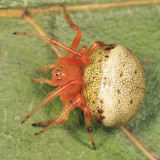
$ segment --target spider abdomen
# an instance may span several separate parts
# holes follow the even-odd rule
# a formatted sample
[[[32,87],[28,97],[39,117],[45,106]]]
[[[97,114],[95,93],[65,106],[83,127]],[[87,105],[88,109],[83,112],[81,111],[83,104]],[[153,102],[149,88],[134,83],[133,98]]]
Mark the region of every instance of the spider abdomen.
[[[132,119],[136,115],[140,108],[143,102],[145,93],[145,76],[143,67],[134,53],[128,49],[122,46],[118,45],[105,45],[97,49],[94,52],[90,57],[91,64],[85,66],[83,75],[84,83],[82,87],[82,92],[84,96],[84,100],[85,104],[89,107],[90,113],[92,117],[96,122],[109,127],[118,126],[124,125]]]

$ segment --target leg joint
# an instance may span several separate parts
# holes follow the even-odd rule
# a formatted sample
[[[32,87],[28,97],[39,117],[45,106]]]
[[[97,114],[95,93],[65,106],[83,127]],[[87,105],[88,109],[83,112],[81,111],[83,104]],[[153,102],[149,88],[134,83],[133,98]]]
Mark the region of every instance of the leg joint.
[[[93,127],[87,127],[87,131],[90,133],[91,133],[93,129],[91,128]]]

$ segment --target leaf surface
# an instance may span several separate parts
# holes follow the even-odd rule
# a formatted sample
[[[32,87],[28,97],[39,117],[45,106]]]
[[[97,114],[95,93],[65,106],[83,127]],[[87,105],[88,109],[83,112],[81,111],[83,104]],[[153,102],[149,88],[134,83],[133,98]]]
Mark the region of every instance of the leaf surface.
[[[43,159],[48,160],[52,159],[55,160],[90,159],[95,160],[99,159],[104,160],[109,159],[126,160],[147,159],[143,154],[128,138],[121,129],[112,129],[103,127],[93,122],[94,134],[97,150],[93,150],[86,129],[84,117],[82,111],[77,107],[70,113],[68,121],[63,124],[53,128],[39,136],[34,136],[34,133],[39,131],[43,128],[33,127],[30,124],[56,118],[62,110],[62,103],[58,97],[44,106],[39,110],[25,123],[21,126],[20,122],[30,111],[38,105],[47,94],[56,88],[44,84],[32,83],[31,80],[38,77],[51,78],[51,70],[37,75],[36,72],[39,68],[49,64],[56,63],[57,56],[50,46],[43,41],[29,37],[14,36],[12,32],[21,31],[38,34],[32,26],[22,19],[16,18],[10,18],[0,17],[0,85],[0,121],[1,125],[0,132],[0,159],[17,160]],[[83,37],[81,41],[80,46],[86,45],[88,47],[95,41],[99,40],[109,44],[121,44],[135,52],[144,66],[147,79],[147,89],[145,101],[139,113],[127,126],[129,128],[133,130],[133,133],[137,138],[156,158],[160,157],[160,105],[160,44],[160,5],[147,5],[143,6],[125,7],[120,8],[100,9],[81,11],[68,11],[74,23],[80,27],[83,33]],[[32,17],[46,34],[70,46],[75,35],[75,31],[70,28],[65,19],[64,12],[58,13],[49,13],[33,15]],[[22,2],[17,0],[13,2],[18,4],[14,6],[12,1],[4,2],[1,7],[6,8],[19,7],[23,7]],[[59,2],[52,3],[49,1],[46,3],[41,3],[37,1],[28,1],[28,7],[45,6],[47,3],[55,5]],[[86,1],[77,2],[72,0],[66,2],[70,4],[86,4]],[[88,3],[95,3],[98,1],[89,1]],[[110,2],[102,0],[101,3]],[[63,50],[64,55],[66,54]]]

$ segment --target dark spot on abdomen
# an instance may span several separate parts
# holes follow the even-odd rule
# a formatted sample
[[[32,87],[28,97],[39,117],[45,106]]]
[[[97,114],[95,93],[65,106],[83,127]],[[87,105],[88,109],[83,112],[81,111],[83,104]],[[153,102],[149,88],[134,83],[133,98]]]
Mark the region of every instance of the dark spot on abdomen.
[[[102,110],[101,108],[97,110],[99,114],[100,113],[103,113],[103,108]]]
[[[111,44],[112,45],[108,45],[105,49],[105,50],[109,51],[115,48],[115,45]]]
[[[109,55],[104,56],[107,58],[109,58]]]
[[[124,76],[123,75],[123,73],[121,71],[120,77]]]
[[[106,117],[99,115],[101,116],[97,117],[95,115],[95,121],[100,124],[102,124],[102,120]]]
[[[121,93],[122,92],[118,89],[117,91],[119,95]]]

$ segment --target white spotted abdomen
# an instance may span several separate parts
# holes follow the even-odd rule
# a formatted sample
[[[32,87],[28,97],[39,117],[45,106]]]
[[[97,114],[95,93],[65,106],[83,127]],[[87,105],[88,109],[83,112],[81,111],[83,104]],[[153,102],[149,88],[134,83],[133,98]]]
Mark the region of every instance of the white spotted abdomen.
[[[110,127],[124,125],[129,121],[136,115],[140,108],[143,102],[145,93],[145,77],[144,70],[141,64],[135,54],[126,48],[122,46],[118,45],[105,45],[94,52],[90,57],[91,63],[84,68],[84,83],[82,88],[82,92],[84,96],[84,102],[88,105],[92,117],[96,122]]]

